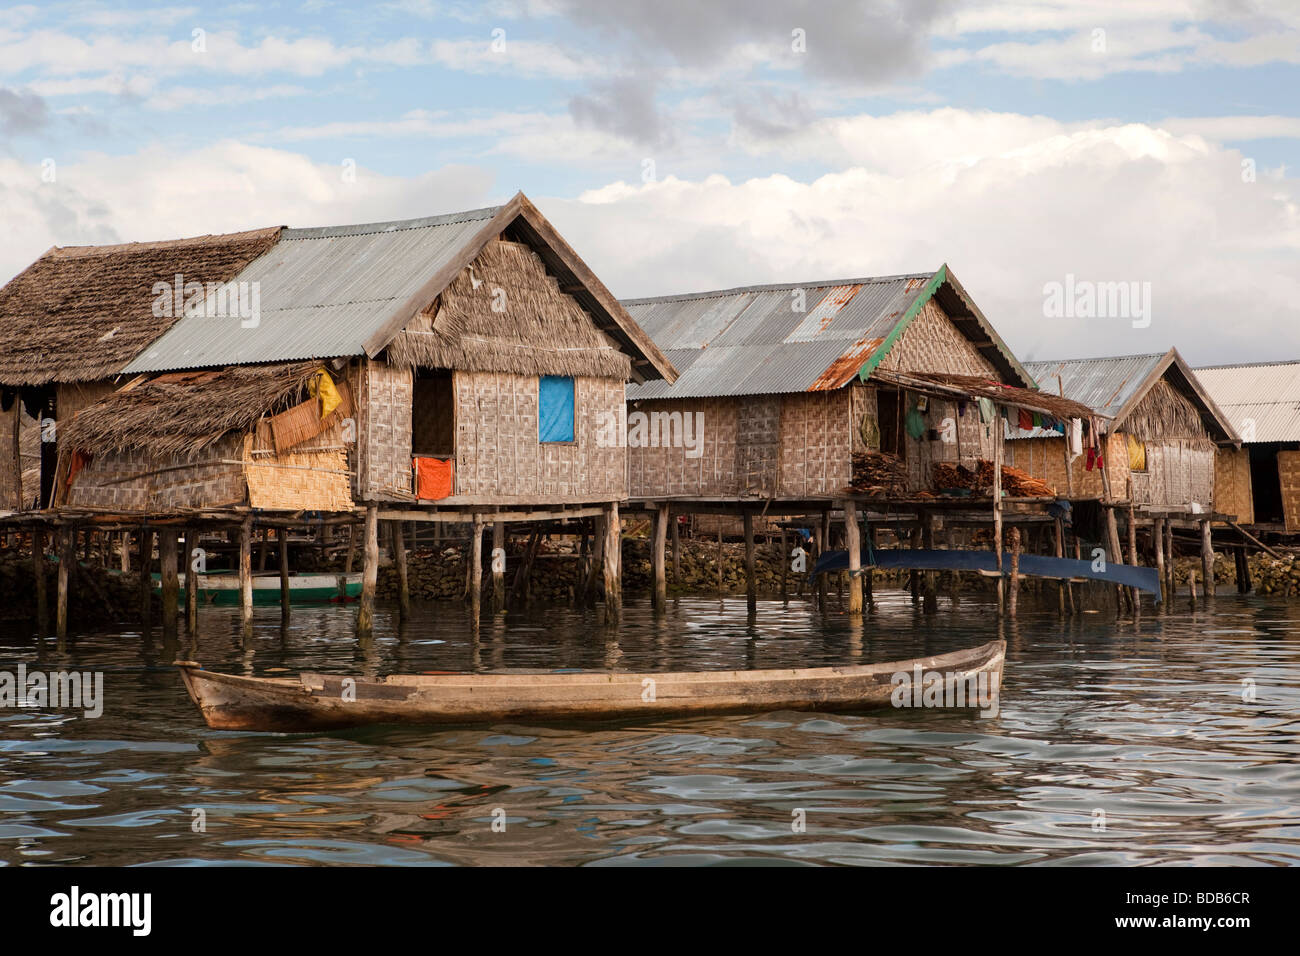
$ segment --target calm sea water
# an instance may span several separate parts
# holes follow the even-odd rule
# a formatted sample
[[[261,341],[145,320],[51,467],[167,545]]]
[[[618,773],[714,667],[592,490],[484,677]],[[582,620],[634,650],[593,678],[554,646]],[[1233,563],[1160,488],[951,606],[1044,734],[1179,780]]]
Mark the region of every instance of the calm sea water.
[[[624,625],[611,632],[589,611],[539,608],[486,622],[475,640],[461,605],[426,605],[399,631],[394,610],[381,607],[374,642],[358,647],[349,608],[296,609],[291,628],[282,633],[277,609],[258,610],[255,638],[241,647],[234,611],[204,609],[196,654],[211,669],[263,675],[310,670],[371,674],[496,667],[611,667],[641,670],[749,668],[892,660],[952,650],[1005,635],[1009,652],[1000,716],[893,710],[847,715],[780,712],[616,726],[538,726],[510,723],[456,730],[374,728],[312,736],[219,732],[207,729],[169,665],[178,650],[130,631],[79,635],[65,652],[0,633],[0,668],[103,670],[107,702],[97,720],[66,711],[0,710],[0,862],[7,864],[549,864],[652,865],[757,860],[812,864],[1296,864],[1300,855],[1300,604],[1229,596],[1207,609],[1164,617],[1147,612],[1137,624],[1091,614],[1063,622],[1051,611],[1023,609],[1018,624],[1000,627],[989,605],[968,598],[925,618],[900,591],[878,592],[882,607],[855,627],[838,610],[823,616],[803,603],[760,602],[752,624],[740,599],[682,598],[657,620],[645,603],[628,603]]]

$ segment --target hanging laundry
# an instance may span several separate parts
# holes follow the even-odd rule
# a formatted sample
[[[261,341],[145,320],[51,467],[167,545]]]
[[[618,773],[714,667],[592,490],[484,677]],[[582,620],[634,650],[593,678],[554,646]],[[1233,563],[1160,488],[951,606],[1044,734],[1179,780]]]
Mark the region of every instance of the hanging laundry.
[[[1085,462],[1085,471],[1093,471],[1097,459],[1097,455],[1095,449],[1090,447],[1087,450]]]
[[[1039,413],[1035,412],[1032,416],[1032,423],[1035,429],[1041,428],[1043,424],[1043,416]]]
[[[1027,410],[1021,409],[1018,413],[1018,426],[1023,431],[1030,431],[1033,427],[1033,420],[1032,416]]]
[[[918,401],[909,411],[905,419],[905,429],[908,435],[914,440],[919,440],[926,431],[926,425],[924,416],[920,410]]]
[[[994,404],[991,399],[982,397],[978,399],[981,421],[986,424],[992,422],[995,412]]]
[[[1082,452],[1082,420],[1078,418],[1071,418],[1068,434],[1069,459],[1072,463]]]
[[[321,369],[308,381],[308,392],[314,398],[318,396],[321,400],[321,419],[327,418],[342,402],[342,398],[335,385],[334,381],[325,369]]]

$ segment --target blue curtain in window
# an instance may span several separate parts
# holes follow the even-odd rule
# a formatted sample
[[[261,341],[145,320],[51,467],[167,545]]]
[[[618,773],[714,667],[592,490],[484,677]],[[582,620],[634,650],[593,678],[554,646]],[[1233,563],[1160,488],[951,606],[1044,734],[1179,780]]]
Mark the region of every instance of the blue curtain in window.
[[[539,442],[570,442],[575,440],[574,427],[575,399],[574,394],[574,379],[570,377],[554,376],[540,376],[539,381]]]

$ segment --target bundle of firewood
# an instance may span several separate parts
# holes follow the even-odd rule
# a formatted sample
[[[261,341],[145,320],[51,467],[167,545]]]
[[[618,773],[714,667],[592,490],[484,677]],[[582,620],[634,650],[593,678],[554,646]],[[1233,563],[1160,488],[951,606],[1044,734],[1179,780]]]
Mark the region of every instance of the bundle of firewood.
[[[932,468],[934,486],[939,489],[971,489],[990,494],[994,480],[993,462],[981,459],[974,470],[959,464],[937,463]],[[1002,488],[1009,497],[1042,497],[1055,495],[1055,491],[1043,480],[1017,468],[1004,465],[1002,469]]]
[[[885,452],[861,452],[852,454],[852,477],[847,492],[869,495],[905,494],[907,486],[907,473],[905,465],[897,455]]]

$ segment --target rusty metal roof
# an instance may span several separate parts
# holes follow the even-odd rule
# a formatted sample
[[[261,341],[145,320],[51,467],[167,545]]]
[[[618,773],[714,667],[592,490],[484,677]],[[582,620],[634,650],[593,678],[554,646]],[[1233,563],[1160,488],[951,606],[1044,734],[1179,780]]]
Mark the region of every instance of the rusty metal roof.
[[[1274,363],[1257,363],[1199,368],[1195,370],[1197,377],[1218,406],[1227,415],[1245,443],[1300,441],[1300,361]]]
[[[675,385],[656,381],[628,388],[628,399],[720,397],[833,390],[848,384],[854,377],[875,367],[928,298],[937,295],[954,322],[1011,379],[1032,385],[1032,381],[981,316],[944,265],[936,272],[749,287],[622,301],[629,314],[654,339],[680,373]]]

